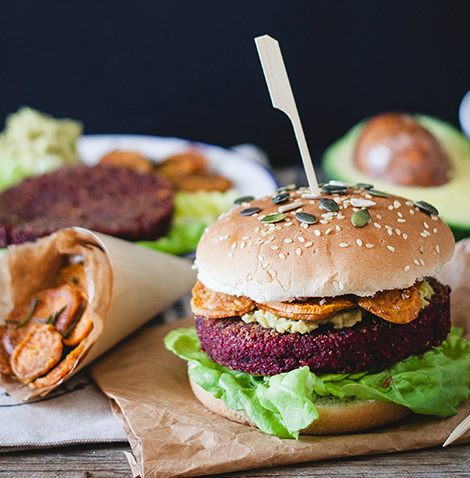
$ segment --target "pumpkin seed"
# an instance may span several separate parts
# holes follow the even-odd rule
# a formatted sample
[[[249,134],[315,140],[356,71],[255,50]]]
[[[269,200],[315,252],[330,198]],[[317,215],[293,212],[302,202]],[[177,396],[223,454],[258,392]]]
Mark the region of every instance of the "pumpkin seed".
[[[371,189],[375,188],[374,187],[372,184],[366,183],[358,183],[354,186],[356,187],[370,190]]]
[[[334,212],[338,211],[339,207],[337,203],[334,200],[326,198],[321,198],[319,202],[319,207],[325,211]]]
[[[361,210],[354,212],[352,216],[351,217],[351,223],[356,227],[362,227],[366,225],[369,222],[370,218],[370,214],[368,210],[366,209],[361,209]]]
[[[386,198],[389,195],[385,192],[377,190],[372,188],[367,191],[373,196]]]
[[[432,205],[424,201],[420,200],[418,201],[414,201],[414,205],[423,211],[430,215],[439,215],[439,213],[437,209]]]
[[[273,197],[272,199],[272,203],[275,204],[281,204],[287,201],[290,197],[290,193],[286,192],[284,192]]]
[[[242,196],[244,197],[240,197],[234,200],[234,204],[240,204],[252,201],[255,198],[252,196]]]
[[[265,216],[262,220],[261,218],[261,222],[266,223],[273,223],[281,221],[286,218],[287,215],[284,213],[275,213]]]
[[[261,211],[262,210],[258,207],[254,207],[256,206],[248,208],[247,208],[240,211],[240,215],[245,216],[250,216],[257,213]]]
[[[308,224],[314,224],[319,220],[314,215],[309,213],[303,212],[300,212],[296,213],[295,218],[300,222]]]
[[[295,190],[296,189],[296,185],[294,184],[288,184],[290,185],[282,186],[281,186],[275,189],[275,192],[281,193],[282,192]]]
[[[328,194],[346,194],[348,191],[348,187],[335,184],[325,184],[325,185],[321,187],[321,191]]]

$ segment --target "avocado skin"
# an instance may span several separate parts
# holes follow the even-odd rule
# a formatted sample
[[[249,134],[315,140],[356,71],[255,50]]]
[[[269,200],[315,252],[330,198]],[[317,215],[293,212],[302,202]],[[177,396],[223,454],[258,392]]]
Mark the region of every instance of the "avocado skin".
[[[441,218],[446,221],[453,233],[456,241],[470,236],[470,140],[453,126],[439,119],[429,116],[415,114],[414,117],[438,139],[448,155],[454,168],[454,176],[446,185],[431,187],[412,187],[399,185],[369,177],[357,169],[353,161],[353,155],[356,142],[367,120],[362,121],[353,127],[342,137],[327,148],[322,159],[322,168],[326,178],[339,180],[353,184],[361,182],[374,184],[375,188],[415,200],[424,200],[436,206],[440,213]]]

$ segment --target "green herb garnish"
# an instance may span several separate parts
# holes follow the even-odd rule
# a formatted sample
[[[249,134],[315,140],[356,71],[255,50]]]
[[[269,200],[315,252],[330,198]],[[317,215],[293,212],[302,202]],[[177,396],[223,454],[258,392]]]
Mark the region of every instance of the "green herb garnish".
[[[33,314],[38,302],[38,300],[37,296],[35,296],[32,302],[29,310],[28,313],[23,321],[18,324],[15,328],[15,331],[24,326],[29,322],[32,317]]]
[[[87,305],[87,301],[85,300],[81,304],[76,316],[70,325],[66,330],[63,335],[63,338],[67,338],[68,335],[72,332],[84,313]]]

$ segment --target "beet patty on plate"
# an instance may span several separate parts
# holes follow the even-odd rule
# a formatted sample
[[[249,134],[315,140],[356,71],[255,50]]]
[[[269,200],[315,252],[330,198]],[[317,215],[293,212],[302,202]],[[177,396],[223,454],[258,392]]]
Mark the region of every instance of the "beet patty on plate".
[[[153,240],[166,234],[170,226],[173,210],[173,190],[168,181],[152,173],[139,173],[126,169],[101,165],[91,166],[82,165],[74,167],[65,167],[48,174],[28,178],[0,194],[0,247],[31,241],[65,227],[79,226],[132,241],[143,240]]]

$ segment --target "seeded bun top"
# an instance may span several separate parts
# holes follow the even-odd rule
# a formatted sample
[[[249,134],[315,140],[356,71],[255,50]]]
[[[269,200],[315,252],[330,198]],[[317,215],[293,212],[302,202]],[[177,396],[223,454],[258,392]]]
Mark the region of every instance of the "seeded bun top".
[[[249,297],[258,302],[287,301],[303,297],[324,297],[351,294],[362,296],[372,295],[377,291],[409,287],[422,278],[435,275],[452,255],[455,243],[449,227],[439,218],[435,209],[430,205],[360,187],[343,187],[330,183],[322,188],[321,198],[310,198],[306,188],[277,193],[259,200],[246,199],[206,230],[198,245],[195,264],[198,270],[198,278],[207,287],[218,292]],[[328,211],[323,208],[335,209],[332,199],[337,205],[338,211]]]

